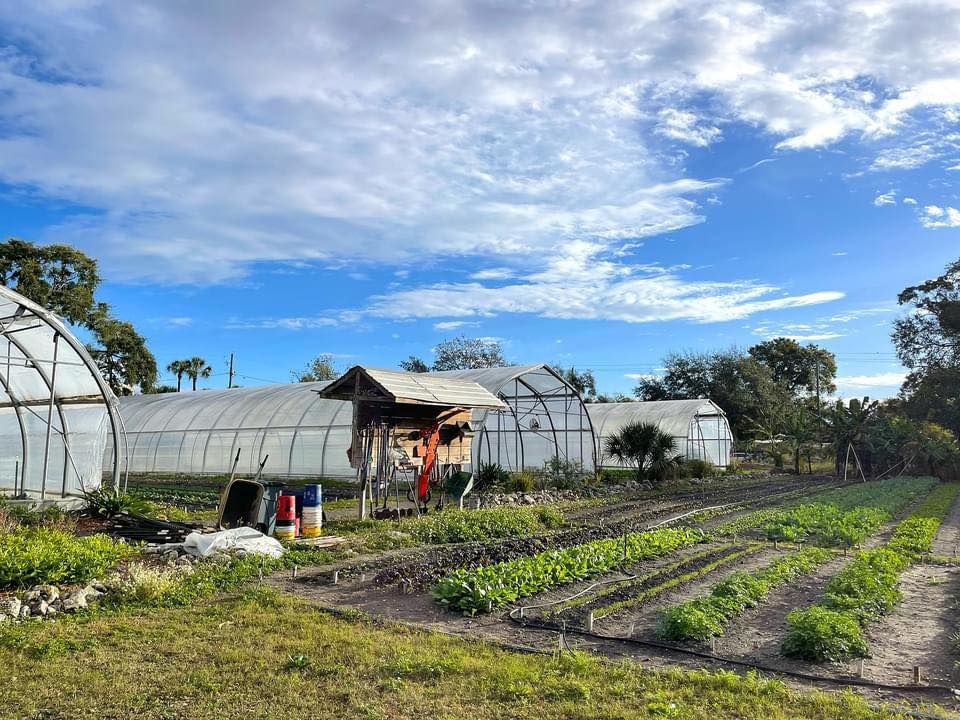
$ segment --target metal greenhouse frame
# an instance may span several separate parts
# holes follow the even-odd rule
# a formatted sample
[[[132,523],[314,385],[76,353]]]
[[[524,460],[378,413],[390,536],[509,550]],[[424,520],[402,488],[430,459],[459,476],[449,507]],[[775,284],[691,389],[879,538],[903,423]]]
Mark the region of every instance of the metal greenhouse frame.
[[[352,404],[319,396],[316,391],[328,383],[296,383],[261,387],[137,396],[120,399],[120,410],[129,438],[128,467],[134,473],[228,474],[238,450],[240,454],[239,473],[254,473],[265,458],[264,474],[282,477],[318,476],[355,478],[346,453],[351,444]],[[436,373],[474,381],[509,404],[508,411],[476,411],[473,417],[480,435],[474,451],[474,462],[497,462],[511,470],[541,466],[554,456],[581,464],[588,471],[594,467],[593,430],[587,410],[576,390],[543,364]]]
[[[587,408],[596,429],[596,446],[599,465],[616,466],[616,463],[602,461],[605,440],[625,425],[635,422],[648,422],[655,423],[674,438],[678,452],[686,459],[704,459],[719,467],[728,467],[733,443],[733,435],[724,412],[715,402],[705,399],[678,400],[589,404]]]
[[[56,315],[10,289],[0,285],[0,414],[5,420],[0,427],[0,493],[24,499],[65,499],[99,487],[102,480],[102,460],[108,437],[115,447],[124,441],[115,398],[84,346]],[[120,483],[120,463],[114,458],[108,467],[115,488]]]

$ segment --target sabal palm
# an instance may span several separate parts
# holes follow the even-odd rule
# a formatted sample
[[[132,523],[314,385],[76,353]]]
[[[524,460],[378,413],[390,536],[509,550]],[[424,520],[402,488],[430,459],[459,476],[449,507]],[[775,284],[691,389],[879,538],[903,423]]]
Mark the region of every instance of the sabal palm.
[[[683,458],[677,453],[674,438],[662,430],[654,423],[636,422],[625,425],[615,434],[608,437],[605,442],[605,452],[621,464],[634,467],[638,480],[657,480],[665,478],[670,469],[681,464]]]
[[[192,390],[196,391],[198,378],[209,378],[213,370],[202,357],[195,356],[186,361],[187,365],[184,372],[192,380]]]
[[[177,392],[181,392],[182,377],[187,372],[189,360],[174,360],[167,366],[166,370],[177,377]]]

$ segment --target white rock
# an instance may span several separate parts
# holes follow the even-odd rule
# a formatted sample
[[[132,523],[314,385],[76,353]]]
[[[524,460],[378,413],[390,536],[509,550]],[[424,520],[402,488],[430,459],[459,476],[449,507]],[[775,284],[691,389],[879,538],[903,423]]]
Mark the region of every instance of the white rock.
[[[18,598],[14,597],[11,597],[4,600],[0,600],[0,613],[10,616],[14,618],[18,617],[19,615],[22,604]]]

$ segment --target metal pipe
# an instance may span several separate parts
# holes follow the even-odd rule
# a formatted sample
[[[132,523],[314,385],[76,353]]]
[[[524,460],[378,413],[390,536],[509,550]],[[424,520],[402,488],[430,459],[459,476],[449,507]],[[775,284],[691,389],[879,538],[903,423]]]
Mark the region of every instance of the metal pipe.
[[[49,455],[52,425],[52,420],[55,403],[57,367],[57,361],[59,346],[59,333],[55,331],[53,338],[53,361],[50,385],[50,397],[48,409],[47,421],[42,469],[41,488],[41,501],[45,499],[46,484],[49,461]]]

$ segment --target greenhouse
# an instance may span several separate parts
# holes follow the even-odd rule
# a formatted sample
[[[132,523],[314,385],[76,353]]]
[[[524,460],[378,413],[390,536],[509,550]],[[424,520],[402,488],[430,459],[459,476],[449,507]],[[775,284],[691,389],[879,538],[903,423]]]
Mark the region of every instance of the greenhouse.
[[[229,474],[238,456],[237,473],[255,474],[263,461],[263,474],[278,477],[355,477],[346,453],[351,442],[352,406],[349,402],[319,397],[317,391],[328,383],[318,382],[128,397],[121,400],[120,410],[127,433],[127,468],[133,473]],[[594,442],[590,418],[578,392],[544,364],[437,373],[476,382],[508,404],[507,411],[475,411],[473,418],[478,437],[474,445],[474,467],[480,462],[495,462],[509,470],[539,468],[554,457],[573,462],[590,471],[594,466]],[[106,458],[112,463],[112,451]]]
[[[35,501],[71,501],[100,486],[102,477],[102,461],[109,438],[112,446],[123,442],[114,397],[83,345],[54,314],[6,287],[0,286],[0,415],[0,494]],[[111,460],[106,469],[115,484],[119,481],[119,465]]]
[[[595,431],[598,466],[617,466],[616,462],[603,456],[605,440],[628,424],[638,422],[655,423],[664,431],[673,436],[677,450],[685,459],[702,459],[718,467],[726,467],[729,463],[733,440],[731,429],[723,410],[712,401],[704,399],[588,404],[587,408]]]

